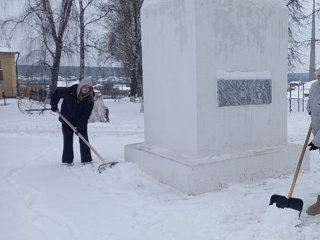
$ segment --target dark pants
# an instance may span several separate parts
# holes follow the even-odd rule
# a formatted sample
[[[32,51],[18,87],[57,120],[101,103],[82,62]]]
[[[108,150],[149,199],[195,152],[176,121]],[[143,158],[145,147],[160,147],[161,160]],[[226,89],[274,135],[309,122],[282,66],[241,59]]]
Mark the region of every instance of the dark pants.
[[[73,161],[74,156],[73,149],[73,139],[74,133],[72,129],[66,124],[62,123],[63,143],[63,149],[62,162],[65,163],[72,163]],[[83,163],[92,161],[92,157],[91,155],[90,148],[79,138],[80,149],[81,161]],[[80,129],[79,133],[88,141],[87,127]]]

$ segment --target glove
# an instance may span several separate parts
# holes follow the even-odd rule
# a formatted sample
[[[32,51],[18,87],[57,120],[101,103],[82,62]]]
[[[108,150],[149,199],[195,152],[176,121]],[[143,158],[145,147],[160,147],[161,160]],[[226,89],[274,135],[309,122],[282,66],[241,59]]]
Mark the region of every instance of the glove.
[[[307,145],[310,146],[309,151],[316,150],[320,148],[318,147],[317,147],[311,142]]]
[[[59,110],[57,106],[51,106],[51,111],[56,112],[58,110]]]

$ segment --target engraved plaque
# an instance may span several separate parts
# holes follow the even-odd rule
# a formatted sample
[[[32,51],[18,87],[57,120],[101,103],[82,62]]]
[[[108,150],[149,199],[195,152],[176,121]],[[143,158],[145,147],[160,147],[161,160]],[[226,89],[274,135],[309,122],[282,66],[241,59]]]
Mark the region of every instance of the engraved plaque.
[[[272,100],[272,82],[270,79],[248,80],[222,80],[217,80],[217,97],[219,107],[232,106],[248,105],[252,105],[271,104]]]

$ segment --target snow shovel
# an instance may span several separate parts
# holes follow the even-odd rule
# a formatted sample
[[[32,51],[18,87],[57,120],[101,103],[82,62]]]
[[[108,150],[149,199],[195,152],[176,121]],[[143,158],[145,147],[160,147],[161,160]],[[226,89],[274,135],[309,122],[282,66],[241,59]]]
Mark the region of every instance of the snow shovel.
[[[102,162],[104,164],[101,164],[98,168],[99,173],[100,173],[107,169],[107,168],[111,168],[117,164],[119,163],[115,161],[113,162],[106,162],[100,155],[91,145],[80,133],[77,133],[77,131],[75,127],[57,110],[56,111],[58,114],[69,126],[77,135],[96,155]]]
[[[270,203],[269,205],[273,205],[275,203],[278,208],[290,208],[299,211],[299,217],[303,208],[303,201],[300,199],[296,198],[292,198],[292,195],[297,179],[304,156],[307,146],[311,133],[312,128],[312,124],[310,122],[310,125],[304,144],[300,157],[297,167],[291,186],[287,199],[285,196],[277,195],[276,194],[271,196]]]

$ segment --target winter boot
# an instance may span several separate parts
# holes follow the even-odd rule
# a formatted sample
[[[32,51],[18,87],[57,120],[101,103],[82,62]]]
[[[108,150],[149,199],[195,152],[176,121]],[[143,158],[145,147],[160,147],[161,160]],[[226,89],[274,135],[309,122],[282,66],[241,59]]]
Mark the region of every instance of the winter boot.
[[[306,212],[309,215],[314,216],[320,214],[320,195],[318,195],[317,200],[317,202],[308,208]]]

